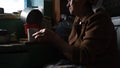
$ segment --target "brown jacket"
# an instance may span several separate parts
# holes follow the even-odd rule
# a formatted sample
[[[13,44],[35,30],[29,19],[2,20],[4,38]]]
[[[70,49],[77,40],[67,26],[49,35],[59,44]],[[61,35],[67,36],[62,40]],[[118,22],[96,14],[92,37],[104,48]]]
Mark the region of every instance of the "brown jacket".
[[[74,46],[80,49],[73,51],[73,57],[70,59],[74,62],[82,65],[88,66],[88,68],[99,68],[101,65],[102,67],[100,68],[104,68],[103,66],[107,66],[105,67],[108,68],[108,66],[112,67],[112,65],[116,64],[115,58],[117,57],[117,46],[116,31],[115,31],[113,23],[112,24],[111,19],[108,15],[104,10],[98,10],[97,12],[91,15],[84,20],[80,25],[81,26],[76,26],[79,25],[80,19],[79,21],[79,17],[76,17],[73,25],[71,33],[69,37],[69,44],[72,46]],[[81,32],[78,35],[77,31]],[[115,65],[114,68],[116,68]],[[78,28],[80,29],[75,29]],[[79,28],[80,27],[82,28]]]

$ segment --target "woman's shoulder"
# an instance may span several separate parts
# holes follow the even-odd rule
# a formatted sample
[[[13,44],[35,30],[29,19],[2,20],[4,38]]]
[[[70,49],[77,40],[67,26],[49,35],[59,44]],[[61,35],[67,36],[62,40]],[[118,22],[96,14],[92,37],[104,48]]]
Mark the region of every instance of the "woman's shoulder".
[[[97,11],[96,9],[96,13],[95,11],[93,15],[92,13],[91,17],[90,15],[87,20],[90,21],[102,20],[106,19],[110,19],[110,17],[108,13],[106,13],[108,12],[103,9],[98,9]]]

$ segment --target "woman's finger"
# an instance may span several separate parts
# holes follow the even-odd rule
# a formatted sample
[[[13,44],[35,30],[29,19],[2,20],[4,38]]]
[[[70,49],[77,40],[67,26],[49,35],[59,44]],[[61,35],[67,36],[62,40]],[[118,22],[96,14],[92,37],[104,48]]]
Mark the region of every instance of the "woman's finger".
[[[32,34],[33,37],[39,34],[39,31]]]
[[[44,33],[46,29],[44,28],[45,29],[41,29],[39,32]]]
[[[39,34],[42,36],[44,35],[46,29],[41,29],[41,30],[37,32],[32,35],[33,37]]]
[[[34,37],[36,40],[39,36],[40,35],[35,35]]]

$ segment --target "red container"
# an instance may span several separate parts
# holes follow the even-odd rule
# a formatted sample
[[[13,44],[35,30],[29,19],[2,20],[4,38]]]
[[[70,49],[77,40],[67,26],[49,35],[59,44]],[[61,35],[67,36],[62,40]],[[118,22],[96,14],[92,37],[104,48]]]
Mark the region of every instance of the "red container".
[[[40,29],[39,24],[31,24],[25,23],[24,26],[26,36],[28,34],[27,31],[28,33],[27,29],[32,28],[39,29],[39,27]]]
[[[33,39],[32,34],[38,31],[39,29],[39,24],[30,24],[26,23],[25,25],[24,23],[25,33],[27,37],[29,42],[30,40],[30,42],[35,40],[34,39],[34,37]]]

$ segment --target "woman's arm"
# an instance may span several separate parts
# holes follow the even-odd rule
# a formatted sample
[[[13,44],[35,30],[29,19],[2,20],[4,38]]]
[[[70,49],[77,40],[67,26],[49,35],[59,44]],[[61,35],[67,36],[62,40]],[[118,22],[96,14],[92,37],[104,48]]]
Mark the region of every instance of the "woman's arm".
[[[37,41],[43,43],[48,43],[52,44],[59,49],[59,51],[63,53],[66,58],[70,60],[74,63],[78,63],[79,62],[78,58],[79,59],[78,55],[79,57],[79,48],[72,46],[71,46],[65,41],[57,34],[51,30],[49,29],[41,29],[41,30],[33,34],[33,36],[36,40]]]

